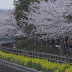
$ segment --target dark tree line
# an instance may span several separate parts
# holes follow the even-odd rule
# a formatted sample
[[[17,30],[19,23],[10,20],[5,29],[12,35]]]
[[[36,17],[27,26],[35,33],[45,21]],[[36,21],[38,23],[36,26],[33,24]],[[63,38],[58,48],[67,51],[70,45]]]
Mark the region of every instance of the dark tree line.
[[[54,39],[48,40],[50,39],[38,39],[35,37],[31,39],[25,38],[21,39],[23,40],[20,47],[21,49],[21,45],[24,49],[25,47],[27,51],[28,50],[36,51],[49,53],[61,55],[65,55],[70,56],[71,54],[71,50],[72,44],[71,46],[71,41],[67,35],[65,38],[61,38],[61,37],[55,40]]]

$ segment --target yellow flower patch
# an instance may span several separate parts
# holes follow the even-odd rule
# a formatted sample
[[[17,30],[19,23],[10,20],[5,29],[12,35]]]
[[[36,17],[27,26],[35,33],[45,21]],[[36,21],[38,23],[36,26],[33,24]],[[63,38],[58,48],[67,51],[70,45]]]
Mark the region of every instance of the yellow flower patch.
[[[29,67],[33,67],[34,66],[37,69],[40,67],[41,69],[40,70],[44,72],[72,72],[72,66],[68,64],[64,64],[64,63],[63,64],[60,64],[60,63],[51,63],[51,62],[49,62],[48,60],[45,59],[39,59],[39,58],[30,58],[30,57],[28,58],[28,57],[25,57],[21,55],[17,55],[10,53],[8,54],[0,51],[0,58],[4,60],[11,61],[11,62],[18,63],[18,64],[21,64],[21,65],[28,66],[29,65]],[[30,66],[31,65],[31,66]],[[33,66],[32,65],[33,65]],[[34,65],[35,65],[35,66]]]

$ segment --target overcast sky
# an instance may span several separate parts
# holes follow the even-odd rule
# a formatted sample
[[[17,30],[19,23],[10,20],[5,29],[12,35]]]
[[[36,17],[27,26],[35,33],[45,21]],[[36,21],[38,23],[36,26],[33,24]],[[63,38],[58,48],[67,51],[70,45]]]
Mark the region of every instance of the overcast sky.
[[[12,9],[14,7],[13,4],[13,0],[0,0],[0,9]]]

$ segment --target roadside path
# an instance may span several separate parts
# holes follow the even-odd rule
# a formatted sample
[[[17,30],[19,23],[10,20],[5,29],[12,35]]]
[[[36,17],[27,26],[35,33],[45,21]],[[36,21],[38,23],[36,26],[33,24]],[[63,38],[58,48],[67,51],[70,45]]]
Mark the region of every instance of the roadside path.
[[[34,69],[23,66],[15,64],[15,63],[8,62],[3,60],[0,60],[0,66],[2,70],[1,72],[40,72],[42,71],[38,71]],[[5,69],[4,70],[4,68],[5,68]]]

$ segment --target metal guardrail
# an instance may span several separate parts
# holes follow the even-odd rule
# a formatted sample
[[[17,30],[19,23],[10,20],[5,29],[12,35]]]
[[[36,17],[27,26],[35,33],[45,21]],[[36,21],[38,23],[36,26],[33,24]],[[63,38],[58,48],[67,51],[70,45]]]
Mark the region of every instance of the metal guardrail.
[[[0,38],[0,45],[3,44],[16,42],[13,38]]]
[[[16,49],[9,48],[3,47],[1,47],[1,51],[8,53],[13,53],[17,55],[21,55],[29,57],[37,58],[42,59],[46,59],[51,62],[66,63],[68,63],[72,65],[72,58],[70,57],[57,55],[44,53],[36,52],[31,51],[27,51]]]

